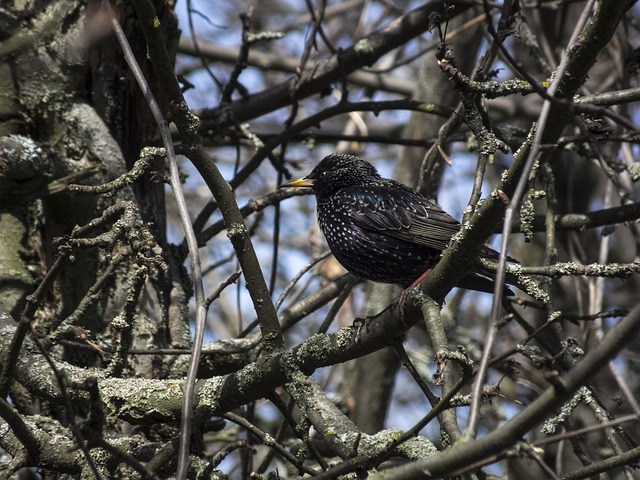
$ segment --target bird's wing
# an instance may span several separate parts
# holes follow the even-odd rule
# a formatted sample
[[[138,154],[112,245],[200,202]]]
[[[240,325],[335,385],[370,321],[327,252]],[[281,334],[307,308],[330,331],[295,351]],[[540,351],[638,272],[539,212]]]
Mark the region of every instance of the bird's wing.
[[[348,195],[351,199],[351,215],[355,224],[364,229],[377,232],[384,235],[438,250],[443,250],[447,247],[452,236],[460,230],[460,223],[436,205],[414,191],[403,185],[394,183],[393,187],[375,186],[348,188]]]

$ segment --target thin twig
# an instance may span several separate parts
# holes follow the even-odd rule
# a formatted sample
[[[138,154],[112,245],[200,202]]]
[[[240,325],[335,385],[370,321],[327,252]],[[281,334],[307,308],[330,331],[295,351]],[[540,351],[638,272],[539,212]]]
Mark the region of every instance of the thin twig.
[[[328,257],[331,253],[330,251],[326,251],[316,256],[309,261],[292,279],[286,286],[282,293],[278,298],[274,305],[277,311],[278,310],[290,292],[302,277],[306,273],[314,267],[318,263]]]
[[[229,412],[222,415],[222,417],[244,428],[256,438],[260,440],[264,444],[276,450],[283,458],[289,462],[299,470],[301,474],[304,473],[314,476],[318,473],[311,468],[306,466],[300,462],[297,458],[281,445],[274,441],[272,437],[244,418],[234,413]]]
[[[193,351],[190,361],[188,374],[184,387],[183,406],[181,422],[180,444],[178,460],[178,479],[185,479],[189,463],[188,458],[191,433],[191,414],[194,401],[195,383],[204,334],[207,309],[206,308],[200,261],[197,242],[184,196],[181,185],[181,181],[171,135],[166,121],[144,76],[137,62],[125,35],[108,0],[103,0],[102,5],[108,12],[114,32],[123,51],[123,55],[137,82],[144,95],[146,101],[158,126],[166,152],[169,166],[169,182],[174,193],[181,223],[189,249],[189,253],[196,305],[195,334],[193,345]],[[139,2],[134,2],[134,7],[139,16]]]
[[[508,246],[513,220],[521,199],[528,184],[529,175],[541,150],[541,144],[552,103],[545,99],[536,129],[531,149],[514,193],[506,210],[500,250],[499,265],[496,277],[492,308],[483,351],[478,371],[473,383],[472,392],[473,399],[470,410],[466,433],[467,439],[476,437],[478,429],[482,388],[489,364],[492,350],[496,335],[496,327],[500,316],[505,280]],[[584,8],[573,32],[565,54],[557,70],[554,80],[547,90],[547,94],[552,98],[562,81],[565,71],[569,64],[570,52],[574,45],[593,8],[594,0],[589,0]]]

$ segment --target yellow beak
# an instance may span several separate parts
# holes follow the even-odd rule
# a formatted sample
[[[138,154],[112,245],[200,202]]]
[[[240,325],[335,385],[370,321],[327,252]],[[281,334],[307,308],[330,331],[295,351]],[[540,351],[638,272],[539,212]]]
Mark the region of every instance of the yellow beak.
[[[277,188],[298,187],[312,187],[313,185],[313,180],[306,177],[288,182],[282,184]]]

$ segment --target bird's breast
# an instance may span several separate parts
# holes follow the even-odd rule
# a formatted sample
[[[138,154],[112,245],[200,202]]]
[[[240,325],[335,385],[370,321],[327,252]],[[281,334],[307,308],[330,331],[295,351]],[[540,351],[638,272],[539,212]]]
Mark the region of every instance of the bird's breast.
[[[437,261],[437,252],[427,248],[423,248],[383,233],[365,229],[353,222],[353,208],[348,202],[318,203],[318,223],[325,236],[328,245],[335,257],[349,272],[364,278],[383,283],[394,283],[404,285],[408,285],[427,269],[431,267],[432,262]]]

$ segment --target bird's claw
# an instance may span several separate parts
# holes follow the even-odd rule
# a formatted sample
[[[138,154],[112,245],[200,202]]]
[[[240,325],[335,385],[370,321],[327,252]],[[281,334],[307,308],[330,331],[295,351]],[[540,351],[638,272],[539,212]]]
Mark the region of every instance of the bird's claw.
[[[352,326],[353,330],[352,336],[357,346],[360,346],[361,336],[363,328],[365,328],[367,333],[369,332],[369,326],[374,317],[367,316],[369,317],[362,318],[358,317],[359,318],[354,319]]]
[[[410,287],[403,290],[400,294],[392,303],[390,307],[392,311],[398,309],[400,318],[403,319],[405,318],[406,310],[406,304],[413,288],[414,287]]]

